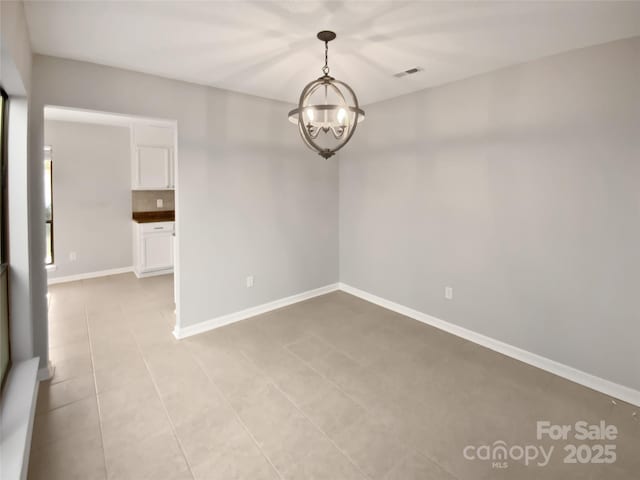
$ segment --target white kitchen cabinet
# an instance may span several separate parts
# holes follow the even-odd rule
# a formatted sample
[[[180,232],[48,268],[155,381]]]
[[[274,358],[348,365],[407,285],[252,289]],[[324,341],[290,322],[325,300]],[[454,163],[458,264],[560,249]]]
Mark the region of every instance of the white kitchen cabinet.
[[[175,129],[171,127],[137,124],[132,126],[131,142],[132,160],[132,189],[137,190],[158,190],[175,189],[174,175]]]
[[[173,170],[172,148],[161,146],[136,145],[135,150],[133,176],[133,189],[174,189]]]
[[[164,274],[173,272],[174,258],[174,222],[163,222],[141,223],[134,222],[134,271],[137,277],[141,277]]]

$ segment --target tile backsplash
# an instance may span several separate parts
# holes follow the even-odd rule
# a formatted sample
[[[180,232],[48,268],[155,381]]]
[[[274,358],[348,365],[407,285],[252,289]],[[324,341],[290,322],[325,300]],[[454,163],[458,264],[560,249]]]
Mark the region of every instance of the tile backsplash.
[[[170,190],[146,191],[132,191],[132,212],[160,211],[175,210],[174,191]],[[160,208],[156,207],[158,198],[163,200],[163,206]]]

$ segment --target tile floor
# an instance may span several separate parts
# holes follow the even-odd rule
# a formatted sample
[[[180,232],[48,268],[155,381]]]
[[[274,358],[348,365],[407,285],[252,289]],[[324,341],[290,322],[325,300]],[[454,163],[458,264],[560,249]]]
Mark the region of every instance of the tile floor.
[[[173,340],[172,276],[138,279],[128,274],[50,287],[50,348],[56,368],[54,379],[41,384],[32,448],[29,479],[66,480],[120,479],[137,480],[327,479],[334,480],[365,479],[405,480],[418,479],[640,479],[640,413],[637,409],[340,292],[333,293],[181,341]],[[615,423],[619,431],[616,446],[617,461],[612,464],[564,464],[564,442],[536,441],[536,420],[570,424],[580,421]],[[510,460],[508,468],[492,468],[491,462],[464,460],[464,446],[492,444],[499,439],[511,445],[539,445],[556,448],[549,465],[540,467]]]

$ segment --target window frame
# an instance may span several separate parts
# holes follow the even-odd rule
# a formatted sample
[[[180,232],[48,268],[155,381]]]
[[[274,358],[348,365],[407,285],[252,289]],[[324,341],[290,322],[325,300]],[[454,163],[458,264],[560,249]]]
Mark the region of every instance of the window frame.
[[[43,151],[48,152],[50,165],[50,172],[49,185],[50,199],[51,215],[49,220],[45,219],[45,226],[50,224],[50,238],[51,262],[45,262],[45,266],[47,267],[55,265],[55,254],[54,247],[55,243],[54,234],[54,205],[53,200],[54,196],[53,189],[53,159],[52,150],[51,146],[45,146]]]
[[[1,198],[0,215],[0,234],[1,238],[0,247],[0,276],[6,276],[6,292],[3,292],[6,296],[7,332],[8,360],[5,371],[0,379],[0,392],[4,390],[9,372],[12,366],[11,327],[11,313],[9,293],[9,262],[8,239],[8,229],[7,225],[8,217],[8,141],[9,96],[0,86],[0,95],[2,98],[2,107],[0,111],[1,118],[0,123],[0,194]]]

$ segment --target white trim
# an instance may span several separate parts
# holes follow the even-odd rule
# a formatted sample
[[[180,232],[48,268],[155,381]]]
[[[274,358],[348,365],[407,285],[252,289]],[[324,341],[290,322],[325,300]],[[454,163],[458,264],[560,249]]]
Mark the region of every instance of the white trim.
[[[339,283],[339,289],[343,291],[385,308],[419,321],[510,357],[554,374],[579,384],[640,407],[640,391],[613,382],[596,376],[547,358],[448,322],[364,291],[343,283]]]
[[[169,269],[155,270],[146,272],[139,272],[134,269],[133,270],[133,271],[137,278],[144,278],[148,277],[164,275],[173,274],[174,272],[174,267],[173,267]]]
[[[96,278],[132,272],[133,270],[133,266],[119,268],[106,270],[105,270],[73,275],[61,277],[49,278],[48,281],[48,285],[63,283],[81,280]]]
[[[339,284],[335,283],[280,299],[243,310],[211,319],[189,326],[180,328],[177,324],[172,334],[178,339],[181,339],[202,333],[261,314],[312,298],[332,292],[339,289]]]
[[[181,310],[180,295],[180,267],[179,254],[180,250],[179,246],[181,237],[180,222],[181,217],[180,213],[180,207],[178,191],[178,180],[179,176],[178,165],[179,141],[179,136],[178,132],[179,128],[178,122],[176,121],[173,128],[174,137],[173,148],[174,146],[172,170],[173,168],[173,186],[175,190],[174,197],[174,207],[175,213],[174,226],[173,249],[174,259],[173,257],[174,269],[174,298],[176,322],[174,328],[180,330],[181,318],[180,314]]]
[[[0,464],[0,478],[8,480],[23,480],[27,479],[32,432],[39,384],[36,379],[38,369],[39,357],[13,364],[9,370],[0,408],[0,450],[2,454],[2,460]]]
[[[48,272],[56,271],[57,270],[57,266],[54,264],[50,264],[45,266],[45,270]]]
[[[55,371],[55,367],[53,363],[49,361],[46,367],[43,367],[38,370],[37,375],[37,380],[40,381],[46,381],[52,379]]]

